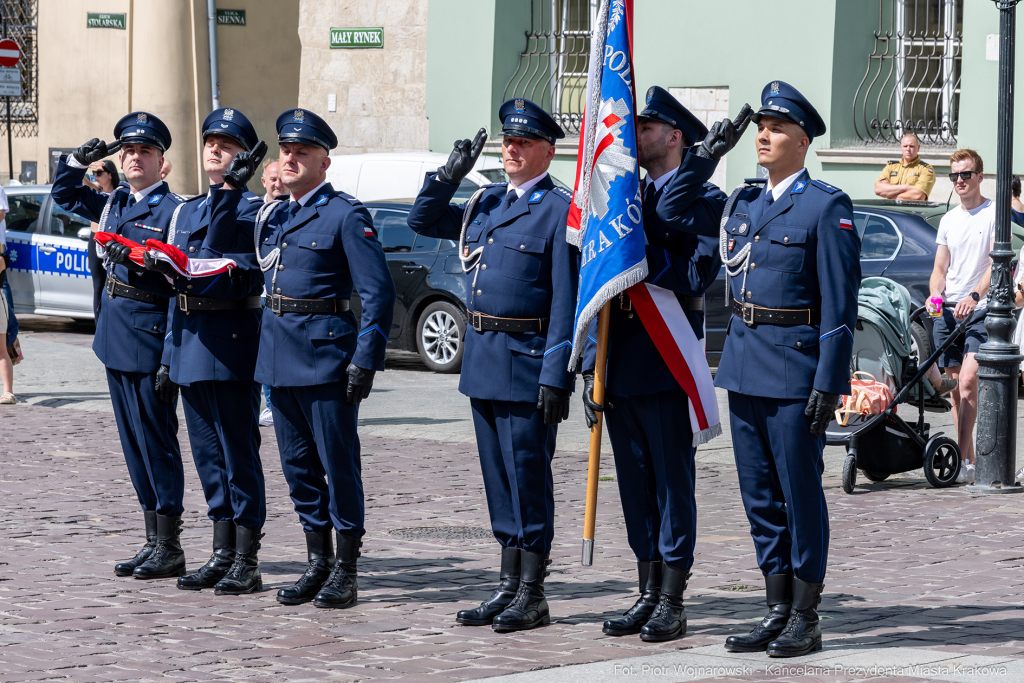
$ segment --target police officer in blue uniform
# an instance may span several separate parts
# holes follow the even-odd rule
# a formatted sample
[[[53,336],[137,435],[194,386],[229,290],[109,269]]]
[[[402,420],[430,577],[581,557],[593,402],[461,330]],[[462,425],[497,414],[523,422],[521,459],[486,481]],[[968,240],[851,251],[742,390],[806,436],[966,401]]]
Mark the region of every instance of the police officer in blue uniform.
[[[260,533],[266,518],[265,487],[259,452],[261,437],[255,417],[260,404],[260,388],[253,380],[258,352],[262,279],[252,248],[252,225],[262,201],[255,193],[221,187],[227,173],[243,189],[266,149],[248,119],[238,109],[220,108],[208,115],[202,125],[203,165],[211,183],[209,191],[180,205],[173,214],[168,242],[192,258],[219,258],[226,254],[249,262],[237,278],[226,274],[197,278],[181,277],[166,261],[146,259],[146,267],[171,277],[177,294],[172,319],[171,345],[163,363],[170,367],[170,380],[180,387],[192,452],[213,523],[213,554],[197,572],[178,578],[178,589],[195,590],[214,587],[217,594],[242,594],[263,589],[257,558]],[[238,230],[233,215],[215,211],[223,203],[251,226],[247,232]],[[215,212],[227,218],[225,227],[211,223]]]
[[[683,594],[692,564],[696,530],[695,480],[693,439],[687,395],[672,375],[624,292],[611,306],[607,374],[607,420],[629,544],[637,559],[640,597],[622,618],[605,621],[603,633],[616,636],[639,634],[644,641],[664,641],[685,635],[686,623]],[[727,196],[708,181],[716,164],[697,155],[693,145],[708,134],[706,127],[662,87],[650,87],[638,127],[638,162],[647,171],[643,186],[643,221],[650,274],[646,281],[675,292],[698,339],[704,336],[703,293],[714,281],[720,266],[716,239],[689,234],[680,230],[697,222],[717,226]],[[585,387],[583,398],[588,426],[592,426],[601,407],[593,402],[594,367],[596,360],[596,319],[591,328],[583,364]],[[670,182],[690,197],[671,227],[659,217],[655,208]]]
[[[146,543],[133,559],[115,565],[116,575],[148,579],[177,576],[185,571],[185,558],[179,542],[183,489],[183,469],[177,437],[177,392],[161,359],[170,345],[169,318],[174,292],[162,274],[147,271],[128,259],[129,248],[111,242],[106,249],[107,297],[98,317],[93,349],[105,367],[124,457],[145,519]],[[181,202],[159,177],[164,152],[171,145],[171,135],[162,121],[147,112],[134,112],[121,119],[114,128],[115,143],[109,145],[95,137],[68,156],[60,157],[52,188],[52,199],[61,207],[99,224],[99,230],[115,232],[141,245],[148,239],[166,240],[172,215]],[[80,184],[90,164],[118,152],[128,186],[121,186],[106,196]]]
[[[385,349],[392,323],[396,291],[369,214],[359,201],[326,183],[330,150],[337,146],[337,136],[323,119],[306,109],[284,111],[277,120],[280,178],[292,197],[267,204],[257,219],[256,256],[265,275],[267,305],[263,312],[255,381],[271,386],[272,409],[283,471],[307,540],[308,569],[295,585],[280,590],[276,599],[286,605],[313,601],[318,608],[347,608],[357,603],[357,551],[365,530],[359,442],[357,434],[358,405],[370,392],[375,372],[384,369]],[[361,327],[348,305],[354,286],[362,302]],[[336,554],[332,553],[331,527],[337,539]]]
[[[775,80],[763,88],[761,109],[750,118],[757,124],[756,146],[759,164],[769,172],[766,186],[746,185],[735,192],[727,204],[721,247],[729,278],[733,311],[715,385],[729,391],[730,422],[741,493],[755,545],[758,564],[766,578],[768,614],[749,635],[730,637],[725,644],[728,651],[766,651],[772,657],[800,656],[821,649],[821,632],[817,613],[827,561],[829,522],[822,485],[824,434],[841,395],[849,393],[850,362],[860,280],[859,238],[854,228],[851,199],[836,187],[810,178],[803,164],[812,139],[826,132],[825,124],[811,103],[791,85]],[[726,120],[713,127],[721,151],[733,145],[743,130]]]
[[[550,617],[543,587],[554,530],[554,505],[551,460],[554,454],[557,424],[567,417],[574,376],[568,370],[578,279],[578,252],[567,243],[564,234],[572,194],[554,185],[547,171],[555,151],[555,141],[565,135],[549,114],[529,100],[511,99],[501,106],[503,162],[511,182],[485,186],[465,204],[451,204],[460,183],[475,164],[487,136],[482,128],[473,141],[458,141],[446,164],[428,176],[407,220],[410,227],[419,234],[460,241],[460,253],[467,280],[471,330],[467,330],[459,390],[470,397],[492,529],[502,549],[499,587],[480,607],[458,612],[457,622],[469,625],[491,625],[495,631],[516,631],[548,624]]]

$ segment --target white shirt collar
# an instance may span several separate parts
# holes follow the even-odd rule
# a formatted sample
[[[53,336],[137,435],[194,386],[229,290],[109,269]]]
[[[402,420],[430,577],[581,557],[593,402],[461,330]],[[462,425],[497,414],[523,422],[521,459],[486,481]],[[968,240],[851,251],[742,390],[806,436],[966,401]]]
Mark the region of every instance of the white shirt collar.
[[[669,180],[676,174],[678,167],[675,168],[656,179],[652,179],[649,174],[647,177],[647,182],[648,186],[653,184],[654,188],[654,192],[660,191]]]
[[[290,201],[297,201],[302,207],[306,206],[307,200],[320,190],[323,186],[327,184],[327,181],[325,180],[309,192],[301,197],[297,198],[292,197]]]
[[[773,201],[779,200],[786,191],[799,176],[806,171],[806,168],[801,168],[799,171],[786,178],[776,186],[772,187],[769,180],[767,188],[773,195]]]
[[[515,188],[510,185],[508,187],[508,192],[515,191],[517,194],[517,199],[521,198],[537,184],[549,175],[545,172]]]
[[[163,183],[163,180],[159,180],[154,184],[137,192],[134,192],[132,196],[134,196],[136,203],[140,203],[150,194],[158,187]]]

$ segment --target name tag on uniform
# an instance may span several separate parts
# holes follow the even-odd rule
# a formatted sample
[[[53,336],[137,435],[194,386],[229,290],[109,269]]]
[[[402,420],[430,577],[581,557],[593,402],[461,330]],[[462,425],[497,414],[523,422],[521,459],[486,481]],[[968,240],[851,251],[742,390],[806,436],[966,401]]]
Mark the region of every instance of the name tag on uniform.
[[[158,233],[162,233],[162,229],[157,227],[149,226],[135,222],[134,227],[140,228]]]

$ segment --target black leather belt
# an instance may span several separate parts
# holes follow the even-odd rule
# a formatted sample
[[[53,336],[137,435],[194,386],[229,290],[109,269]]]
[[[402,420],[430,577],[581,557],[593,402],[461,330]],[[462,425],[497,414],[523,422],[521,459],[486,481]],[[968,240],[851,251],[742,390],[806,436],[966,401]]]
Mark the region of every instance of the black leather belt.
[[[733,314],[742,319],[749,327],[755,323],[781,325],[813,325],[820,323],[820,309],[774,309],[759,307],[752,304],[740,302],[733,300]]]
[[[277,295],[267,296],[267,302],[273,313],[280,316],[285,312],[310,313],[340,313],[348,311],[350,307],[350,299],[293,299]]]
[[[478,332],[487,331],[510,332],[542,332],[548,323],[549,318],[535,318],[525,319],[496,317],[476,312],[470,312],[471,327]]]
[[[161,304],[159,303],[167,304],[168,298],[164,297],[121,283],[111,276],[108,276],[105,287],[109,298],[122,297],[146,303]]]
[[[237,300],[190,296],[181,292],[177,296],[177,304],[179,309],[186,313],[193,311],[236,310],[246,310],[257,309],[261,307],[260,296],[252,296]]]
[[[692,297],[676,294],[684,311],[704,311],[704,297]],[[620,293],[620,309],[626,311],[634,310],[627,292]]]

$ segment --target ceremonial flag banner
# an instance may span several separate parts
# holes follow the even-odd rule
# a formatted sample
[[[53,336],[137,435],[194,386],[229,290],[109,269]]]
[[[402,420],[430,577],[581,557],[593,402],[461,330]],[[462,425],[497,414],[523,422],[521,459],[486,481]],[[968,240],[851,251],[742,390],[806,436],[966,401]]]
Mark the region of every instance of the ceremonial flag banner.
[[[117,242],[130,248],[129,258],[138,265],[144,266],[143,255],[148,252],[151,258],[167,262],[179,273],[186,278],[212,276],[226,272],[237,266],[236,262],[229,258],[205,259],[190,258],[174,246],[153,239],[147,240],[144,247],[116,233],[108,232],[96,232],[93,239],[101,246],[101,256],[105,256],[105,246],[111,242]]]
[[[643,282],[648,273],[637,152],[636,106],[631,47],[633,0],[603,0],[593,34],[587,98],[581,134],[574,195],[567,228],[567,240],[581,250],[580,280],[570,368],[575,368],[578,358],[582,355],[590,323],[608,301],[627,290],[644,326],[670,371],[689,397],[694,446],[704,443],[722,433],[716,396],[703,345],[697,339],[677,297],[671,292]]]

